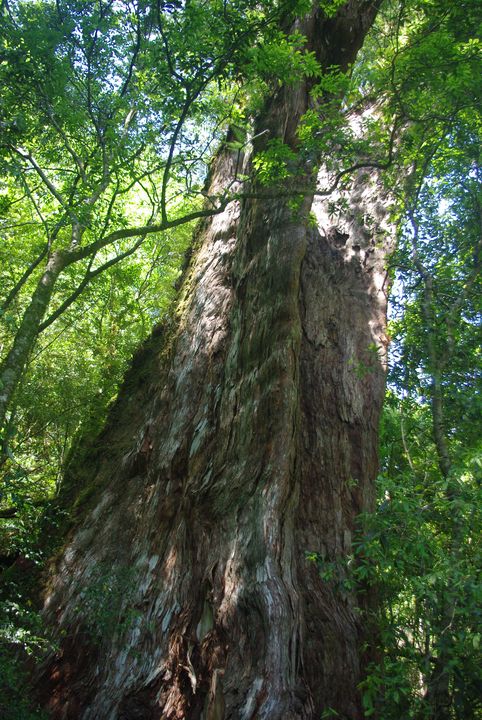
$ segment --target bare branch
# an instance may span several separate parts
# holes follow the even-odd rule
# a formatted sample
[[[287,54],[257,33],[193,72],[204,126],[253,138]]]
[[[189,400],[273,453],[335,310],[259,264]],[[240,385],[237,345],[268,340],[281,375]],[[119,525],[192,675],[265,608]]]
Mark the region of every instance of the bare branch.
[[[39,327],[39,334],[52,324],[53,324],[58,317],[63,314],[82,293],[87,286],[94,278],[122,260],[131,255],[136,251],[145,239],[146,235],[142,235],[133,246],[126,251],[104,263],[93,271],[88,270],[83,279],[76,289]],[[89,264],[90,269],[94,257]]]
[[[167,37],[165,33],[163,28],[163,24],[161,18],[161,13],[160,0],[157,0],[156,5],[157,19],[157,23],[159,31],[164,47],[166,59],[170,74],[177,79],[181,84],[185,83],[181,75],[175,69],[170,50]]]
[[[49,247],[49,243],[47,242],[32,263],[29,265],[20,278],[15,284],[8,294],[0,308],[3,314],[5,312],[13,300],[20,291],[28,279],[48,253]]]
[[[138,56],[140,51],[141,45],[141,31],[139,15],[137,13],[136,17],[137,21],[135,32],[136,32],[136,40],[132,55],[129,64],[127,75],[124,82],[120,92],[120,97],[123,98],[127,91],[132,78],[135,65]]]
[[[39,165],[31,153],[19,147],[10,146],[12,150],[31,165],[50,192],[64,208],[67,208],[67,204],[61,193],[58,190]]]
[[[201,91],[200,87],[191,98],[188,93],[180,116],[172,135],[167,159],[163,175],[161,191],[161,213],[163,222],[168,222],[166,203],[167,187],[170,177],[170,172],[173,162],[174,153],[178,138],[191,106]]]
[[[72,158],[83,180],[85,181],[85,168],[81,158],[72,147],[66,134],[57,120],[51,105],[46,95],[41,87],[42,96],[44,96],[44,100],[46,104],[47,112],[50,122],[61,138],[67,151]]]

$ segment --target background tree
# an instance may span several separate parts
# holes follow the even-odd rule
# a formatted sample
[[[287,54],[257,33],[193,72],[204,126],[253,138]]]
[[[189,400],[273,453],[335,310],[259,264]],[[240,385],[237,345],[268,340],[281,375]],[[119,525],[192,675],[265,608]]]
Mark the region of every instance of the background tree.
[[[478,343],[480,320],[479,262],[481,230],[478,167],[478,143],[473,142],[473,129],[460,124],[431,159],[430,169],[416,198],[409,194],[409,218],[399,250],[400,279],[404,284],[404,310],[392,325],[402,360],[393,370],[394,393],[387,408],[387,426],[384,433],[386,459],[380,486],[384,495],[379,516],[373,519],[370,546],[374,553],[390,607],[390,615],[385,618],[390,675],[398,701],[384,711],[386,717],[397,717],[402,706],[407,717],[445,718],[478,716],[480,691],[478,675],[480,631],[477,608],[480,600],[478,529],[480,525],[480,463]],[[462,131],[464,143],[459,135],[454,151],[454,136]],[[437,177],[430,175],[435,166]]]
[[[397,269],[391,330],[393,347],[390,387],[382,428],[382,473],[379,479],[379,511],[368,519],[368,530],[359,540],[359,580],[369,574],[378,585],[382,602],[379,618],[385,651],[383,661],[368,679],[365,686],[366,713],[388,718],[409,717],[442,719],[479,716],[479,625],[478,621],[480,549],[477,540],[480,500],[480,410],[479,406],[480,244],[480,44],[474,37],[472,7],[463,22],[440,5],[440,14],[432,12],[423,26],[418,16],[406,18],[422,30],[404,46],[396,42],[393,55],[384,55],[394,104],[406,119],[406,138],[399,149],[405,156],[408,173],[402,196],[398,251],[390,263]],[[385,69],[380,62],[374,74]]]

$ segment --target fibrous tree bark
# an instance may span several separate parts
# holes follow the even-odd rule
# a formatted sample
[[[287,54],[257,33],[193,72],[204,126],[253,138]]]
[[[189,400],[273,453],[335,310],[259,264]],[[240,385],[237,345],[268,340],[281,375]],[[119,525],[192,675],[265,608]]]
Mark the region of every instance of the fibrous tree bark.
[[[340,563],[349,552],[357,514],[372,507],[377,461],[377,426],[383,396],[386,293],[385,259],[391,243],[386,224],[386,200],[376,175],[362,172],[353,180],[346,209],[333,219],[321,200],[313,203],[318,227],[306,220],[312,199],[307,195],[302,208],[293,212],[287,192],[275,197],[255,192],[199,226],[171,326],[158,329],[134,360],[105,429],[71,474],[66,492],[77,493],[78,520],[56,562],[47,586],[46,615],[58,628],[59,648],[44,666],[41,684],[53,719],[150,718],[317,718],[328,709],[352,720],[363,718],[359,688],[368,630],[363,601],[351,587],[325,579],[307,556],[314,552],[327,563]],[[325,66],[351,63],[375,14],[375,3],[347,2],[331,20],[316,10],[300,21],[300,28]],[[308,86],[278,90],[258,120],[257,131],[269,126],[271,134],[296,147],[296,125],[309,104]],[[239,158],[223,150],[213,164],[210,195],[233,181]]]

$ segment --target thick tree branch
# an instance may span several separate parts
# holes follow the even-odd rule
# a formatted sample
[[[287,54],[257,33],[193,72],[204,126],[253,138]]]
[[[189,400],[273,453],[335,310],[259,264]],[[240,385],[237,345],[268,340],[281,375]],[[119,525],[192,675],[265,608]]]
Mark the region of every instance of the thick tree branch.
[[[60,192],[55,186],[37,162],[30,152],[20,147],[10,146],[11,149],[24,160],[28,162],[38,175],[44,184],[61,205],[63,207],[67,209],[67,204],[64,198]]]
[[[146,235],[142,235],[133,246],[126,251],[104,263],[92,271],[88,269],[83,279],[79,284],[74,292],[39,326],[38,330],[39,334],[56,321],[73,303],[83,292],[93,279],[105,271],[119,262],[135,253],[145,239]],[[88,264],[90,269],[92,263]]]
[[[12,288],[1,306],[2,313],[4,313],[25,284],[28,279],[48,253],[49,247],[49,243],[46,243],[40,252],[31,264],[26,269],[22,275]]]

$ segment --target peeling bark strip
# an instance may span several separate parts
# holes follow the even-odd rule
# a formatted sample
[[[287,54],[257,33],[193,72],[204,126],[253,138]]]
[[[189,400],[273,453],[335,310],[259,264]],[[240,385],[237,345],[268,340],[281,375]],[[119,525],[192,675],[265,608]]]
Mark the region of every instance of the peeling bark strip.
[[[46,663],[41,684],[54,720],[267,719],[318,718],[328,707],[350,720],[362,719],[358,688],[364,628],[354,593],[323,579],[305,554],[315,551],[335,564],[350,550],[355,514],[371,506],[375,473],[378,418],[383,394],[384,372],[377,349],[384,342],[385,302],[384,258],[389,242],[373,233],[382,227],[384,212],[374,176],[355,181],[348,212],[333,224],[318,206],[319,230],[310,229],[306,219],[309,202],[294,216],[285,198],[232,204],[224,213],[204,223],[183,285],[174,330],[166,346],[156,335],[135,362],[103,434],[71,481],[80,485],[78,504],[82,518],[57,562],[47,590],[46,616],[58,626],[60,651]],[[330,22],[312,13],[300,27],[328,66],[339,56],[337,41],[350,42],[351,54],[344,50],[343,63],[352,60],[375,13],[372,4],[351,2]],[[265,114],[275,135],[287,137],[287,119],[301,117],[309,102],[306,87],[293,93],[280,92]],[[213,192],[231,182],[237,161],[228,154],[218,156],[212,178]],[[375,230],[362,227],[359,218],[371,212]]]

